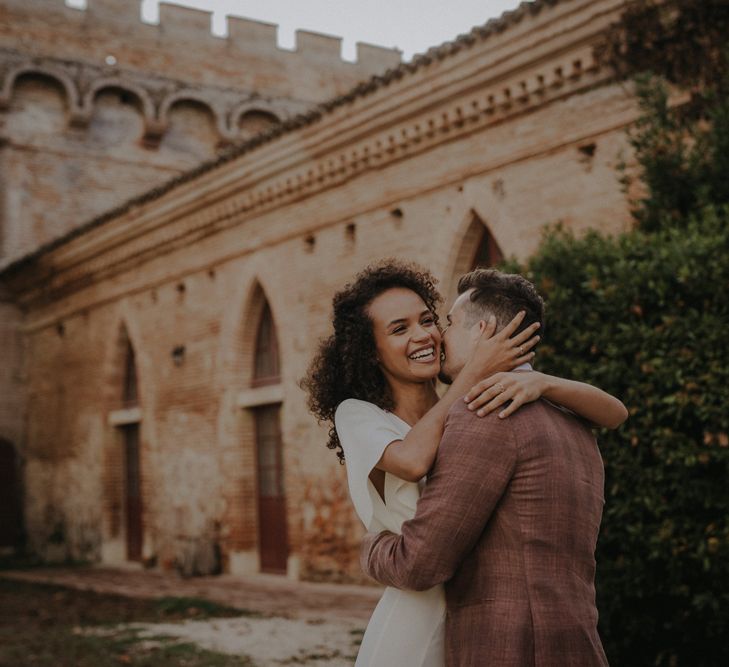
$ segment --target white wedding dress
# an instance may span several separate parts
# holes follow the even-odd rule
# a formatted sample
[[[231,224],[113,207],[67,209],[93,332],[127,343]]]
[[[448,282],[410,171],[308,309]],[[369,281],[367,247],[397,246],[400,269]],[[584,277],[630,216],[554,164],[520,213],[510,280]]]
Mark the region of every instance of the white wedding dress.
[[[404,481],[385,472],[384,502],[369,479],[369,474],[381,457],[384,450],[392,441],[403,439],[410,429],[408,424],[395,415],[367,402],[354,399],[348,399],[338,406],[335,417],[335,426],[344,451],[350,494],[356,511],[368,531],[377,532],[387,530],[399,534],[402,523],[414,516],[420,489],[418,484]],[[406,591],[387,587],[368,624],[356,661],[356,667],[443,667],[445,663],[444,654],[445,600],[443,587],[439,585],[423,592]]]

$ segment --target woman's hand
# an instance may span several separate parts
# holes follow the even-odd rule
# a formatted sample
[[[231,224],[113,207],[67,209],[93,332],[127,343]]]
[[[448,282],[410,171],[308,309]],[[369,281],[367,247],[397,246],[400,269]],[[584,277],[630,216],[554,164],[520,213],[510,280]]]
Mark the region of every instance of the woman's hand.
[[[594,386],[584,383],[557,377],[534,371],[498,373],[475,384],[463,398],[470,409],[476,411],[477,416],[484,416],[509,401],[512,402],[498,414],[501,419],[512,414],[523,405],[542,397],[573,412],[597,427],[613,429],[617,428],[628,418],[628,411],[620,400]]]
[[[486,377],[501,371],[510,371],[524,363],[531,361],[536,354],[530,351],[538,342],[541,337],[534,335],[541,324],[534,323],[512,338],[512,334],[516,331],[526,315],[525,311],[520,311],[501,331],[494,335],[497,323],[492,315],[481,334],[467,363],[469,370],[474,372],[476,377]]]
[[[464,401],[468,403],[468,409],[476,412],[479,417],[483,417],[510,400],[511,404],[499,413],[499,418],[504,418],[513,413],[526,403],[537,400],[545,393],[547,386],[544,375],[535,371],[518,371],[497,373],[477,383],[464,397]]]

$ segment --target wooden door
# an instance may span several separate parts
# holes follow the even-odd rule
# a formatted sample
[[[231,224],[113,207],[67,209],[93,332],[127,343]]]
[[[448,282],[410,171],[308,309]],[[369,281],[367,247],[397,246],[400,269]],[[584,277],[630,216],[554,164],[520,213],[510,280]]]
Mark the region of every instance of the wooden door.
[[[282,454],[282,444],[280,426],[280,404],[256,408],[255,415],[257,451],[259,542],[261,568],[262,572],[286,573],[288,551],[286,508]]]
[[[130,424],[123,427],[125,470],[125,495],[126,527],[127,559],[131,561],[142,561],[142,543],[143,537],[142,514],[141,480],[139,434],[139,424]]]
[[[0,440],[0,547],[19,547],[21,528],[21,514],[15,449],[10,442]]]

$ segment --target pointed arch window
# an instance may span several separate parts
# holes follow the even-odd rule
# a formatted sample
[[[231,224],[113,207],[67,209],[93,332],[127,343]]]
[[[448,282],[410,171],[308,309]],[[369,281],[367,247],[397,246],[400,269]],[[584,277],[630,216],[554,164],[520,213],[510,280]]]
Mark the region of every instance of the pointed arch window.
[[[480,220],[480,237],[476,246],[473,258],[471,263],[470,270],[478,268],[490,268],[502,262],[504,258],[502,252],[494,238],[485,225]]]
[[[280,364],[277,334],[270,307],[266,300],[263,306],[258,326],[256,338],[254,361],[253,386],[280,383]]]
[[[122,392],[122,400],[124,407],[129,407],[136,406],[138,403],[137,374],[136,369],[135,355],[133,347],[130,340],[126,338],[124,369],[124,376]]]

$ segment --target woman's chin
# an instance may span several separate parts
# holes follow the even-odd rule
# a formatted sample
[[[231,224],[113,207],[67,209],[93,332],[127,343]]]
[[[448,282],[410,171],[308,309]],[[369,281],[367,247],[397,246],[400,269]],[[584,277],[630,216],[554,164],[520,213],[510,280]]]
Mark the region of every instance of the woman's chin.
[[[420,381],[435,379],[438,375],[441,369],[441,365],[438,359],[428,364],[422,364],[422,366],[417,368],[411,368],[412,375]]]

